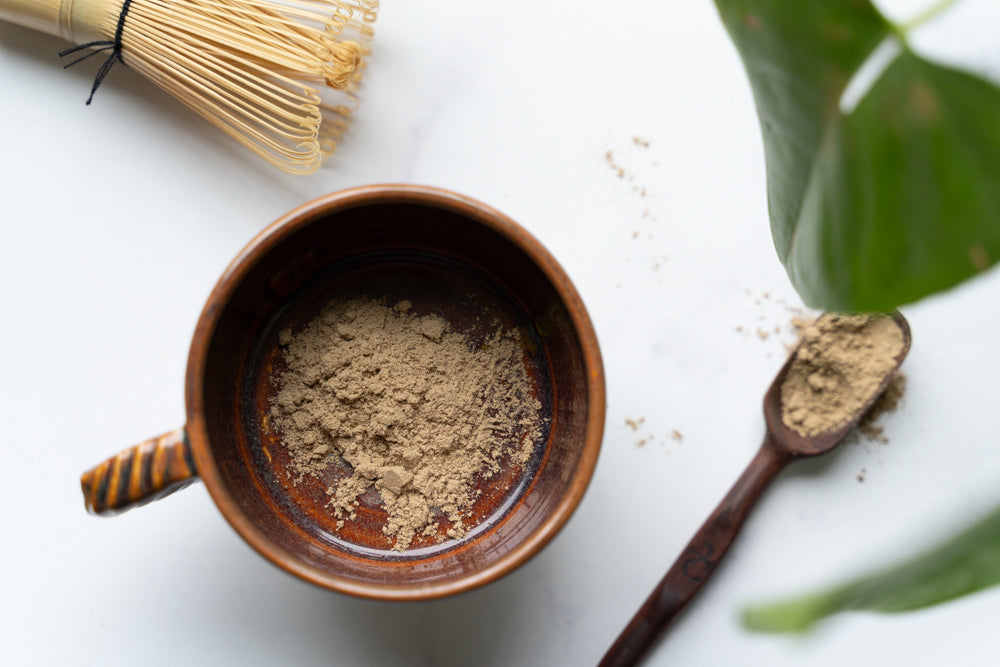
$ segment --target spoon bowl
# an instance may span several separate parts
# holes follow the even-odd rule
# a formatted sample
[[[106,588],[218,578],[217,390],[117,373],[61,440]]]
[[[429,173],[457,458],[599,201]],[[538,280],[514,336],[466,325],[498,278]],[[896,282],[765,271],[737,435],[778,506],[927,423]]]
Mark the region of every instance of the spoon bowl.
[[[815,456],[824,454],[834,449],[856,426],[885,390],[908,353],[911,341],[911,332],[908,323],[902,315],[897,312],[890,316],[899,329],[902,337],[902,345],[900,351],[894,356],[892,369],[884,375],[875,390],[852,416],[834,429],[811,436],[804,436],[786,424],[783,418],[784,403],[782,397],[782,387],[801,347],[801,342],[791,353],[769,388],[764,399],[764,414],[767,431],[770,437],[772,447],[788,455],[795,456]]]

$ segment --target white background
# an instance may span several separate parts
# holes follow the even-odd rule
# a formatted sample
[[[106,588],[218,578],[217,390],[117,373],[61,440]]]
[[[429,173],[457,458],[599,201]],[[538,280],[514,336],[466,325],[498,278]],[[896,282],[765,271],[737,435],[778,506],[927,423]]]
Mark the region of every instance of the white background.
[[[358,119],[333,160],[316,176],[290,178],[261,163],[130,70],[116,66],[89,108],[84,106],[98,58],[64,72],[56,55],[65,43],[12,26],[0,26],[0,369],[0,409],[5,427],[0,645],[8,665],[593,665],[754,453],[763,433],[761,398],[793,337],[788,325],[798,301],[770,245],[760,136],[741,64],[710,2],[597,1],[384,2]],[[381,604],[337,595],[304,584],[266,563],[228,528],[201,485],[113,520],[85,515],[77,482],[80,472],[122,448],[181,424],[186,350],[203,301],[234,254],[263,226],[310,198],[351,186],[390,181],[439,185],[493,204],[523,224],[555,254],[578,286],[598,330],[607,371],[608,413],[602,454],[590,490],[569,524],[541,554],[502,581],[457,598],[418,604]],[[741,629],[737,613],[745,605],[824,584],[905,558],[1000,504],[997,395],[1000,275],[996,273],[905,310],[914,332],[905,403],[882,421],[890,443],[855,442],[824,459],[798,463],[775,481],[716,575],[652,655],[649,665],[995,665],[1000,588],[920,613],[892,616],[858,613],[837,617],[806,637],[757,636]],[[947,20],[917,36],[917,47],[997,76],[1000,17],[993,0],[964,0]],[[910,1],[889,7],[900,18],[922,6]],[[626,171],[620,179],[607,157]]]

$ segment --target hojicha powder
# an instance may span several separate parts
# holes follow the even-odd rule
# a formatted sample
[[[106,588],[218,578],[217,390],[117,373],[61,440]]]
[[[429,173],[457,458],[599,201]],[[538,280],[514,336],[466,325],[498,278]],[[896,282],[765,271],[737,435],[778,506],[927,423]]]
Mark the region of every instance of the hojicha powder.
[[[784,423],[802,436],[809,437],[833,430],[852,419],[873,397],[889,374],[894,372],[897,357],[904,348],[903,332],[893,318],[883,315],[849,315],[825,314],[802,329],[800,345],[781,387]]]
[[[416,535],[436,536],[442,519],[451,523],[446,536],[460,539],[470,527],[468,510],[475,499],[475,479],[493,477],[505,457],[515,465],[525,465],[542,431],[541,404],[534,395],[517,334],[496,326],[485,342],[476,344],[437,314],[416,315],[406,300],[390,306],[371,297],[332,302],[300,332],[283,331],[278,335],[287,371],[281,374],[270,414],[297,474],[318,476],[330,466],[346,463],[352,472],[327,490],[338,530],[356,517],[359,496],[373,487],[378,491],[388,519],[382,531],[399,551],[407,549]]]

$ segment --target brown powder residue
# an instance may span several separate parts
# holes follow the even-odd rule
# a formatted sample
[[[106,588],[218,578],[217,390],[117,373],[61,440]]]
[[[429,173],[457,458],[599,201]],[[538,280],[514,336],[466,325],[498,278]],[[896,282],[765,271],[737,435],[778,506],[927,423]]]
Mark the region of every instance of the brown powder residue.
[[[634,418],[630,417],[626,417],[625,423],[631,430],[636,431],[643,425],[645,421],[645,417]]]
[[[620,179],[634,180],[634,175],[630,173],[620,164],[616,160],[612,150],[608,149],[605,153],[605,161],[608,166],[616,175]]]
[[[526,463],[543,428],[540,402],[534,396],[516,333],[496,328],[483,345],[475,348],[468,337],[451,330],[447,321],[436,314],[417,316],[405,300],[391,308],[376,300],[361,298],[331,303],[300,332],[282,331],[279,336],[288,370],[277,379],[279,389],[269,411],[298,474],[317,476],[338,462],[346,462],[353,472],[326,491],[339,528],[356,517],[359,496],[373,486],[378,490],[388,517],[383,533],[394,540],[394,550],[406,550],[416,535],[435,535],[441,513],[452,523],[447,536],[460,539],[471,526],[467,524],[476,477],[493,477],[508,450],[515,465]],[[514,451],[503,443],[518,443]]]
[[[906,375],[897,370],[884,391],[862,418],[857,427],[860,434],[868,440],[884,444],[889,442],[883,427],[877,423],[878,419],[887,413],[895,411],[901,402],[906,390]]]
[[[748,302],[745,314],[747,321],[734,324],[733,330],[748,340],[757,340],[771,346],[774,341],[787,345],[789,341],[780,340],[784,333],[796,334],[796,322],[807,315],[798,304],[776,295],[769,290],[756,290],[744,287],[743,292],[747,298]],[[777,323],[774,318],[780,318],[782,323]],[[785,324],[790,317],[791,324]],[[772,356],[769,351],[766,356]]]
[[[802,436],[808,437],[833,430],[852,419],[872,397],[888,374],[896,368],[896,358],[904,347],[903,332],[893,319],[887,316],[851,316],[827,314],[801,329],[801,345],[782,385],[783,421]]]

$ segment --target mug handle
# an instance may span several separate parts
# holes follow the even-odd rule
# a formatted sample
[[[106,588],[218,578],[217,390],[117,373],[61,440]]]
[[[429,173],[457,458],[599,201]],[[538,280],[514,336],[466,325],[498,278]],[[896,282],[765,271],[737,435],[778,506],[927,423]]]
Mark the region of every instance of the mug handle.
[[[185,427],[177,429],[143,442],[121,452],[83,473],[80,480],[87,511],[95,515],[112,516],[164,497],[197,481],[197,472]]]

